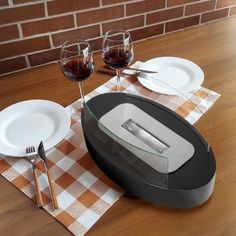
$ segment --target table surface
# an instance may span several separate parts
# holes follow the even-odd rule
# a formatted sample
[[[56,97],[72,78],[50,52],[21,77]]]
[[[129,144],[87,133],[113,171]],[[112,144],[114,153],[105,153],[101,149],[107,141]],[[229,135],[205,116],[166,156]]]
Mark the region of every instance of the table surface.
[[[196,208],[185,210],[164,208],[130,196],[124,196],[108,210],[100,220],[88,231],[87,235],[202,235],[236,235],[236,125],[236,98],[235,94],[236,88],[236,18],[233,17],[225,20],[151,39],[134,44],[135,60],[144,61],[159,56],[178,56],[194,61],[202,68],[205,74],[205,80],[203,86],[222,94],[220,98],[206,114],[212,124],[211,145],[216,157],[217,167],[216,183],[212,197],[204,204]],[[78,85],[67,80],[63,76],[57,63],[1,77],[0,78],[0,110],[12,104],[23,100],[36,98],[52,100],[64,106],[68,105],[79,97]],[[70,235],[72,234],[46,212],[42,209],[38,209],[32,201],[2,177],[0,177],[0,235],[32,235],[36,236],[43,235],[53,235],[62,236]],[[109,79],[110,76],[95,72],[85,84],[85,93],[89,92]],[[94,58],[97,69],[103,65],[100,53],[95,53]]]

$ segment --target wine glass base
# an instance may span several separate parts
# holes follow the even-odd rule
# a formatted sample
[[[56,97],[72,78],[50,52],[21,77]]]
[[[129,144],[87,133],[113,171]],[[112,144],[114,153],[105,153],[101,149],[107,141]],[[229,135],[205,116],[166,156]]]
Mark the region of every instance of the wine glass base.
[[[70,110],[71,117],[77,120],[80,120],[81,118],[81,113],[83,109],[83,104],[81,100],[79,100],[75,101],[72,105],[71,103]]]
[[[125,87],[121,86],[116,86],[112,88],[111,91],[112,92],[121,92],[126,93],[127,92]]]

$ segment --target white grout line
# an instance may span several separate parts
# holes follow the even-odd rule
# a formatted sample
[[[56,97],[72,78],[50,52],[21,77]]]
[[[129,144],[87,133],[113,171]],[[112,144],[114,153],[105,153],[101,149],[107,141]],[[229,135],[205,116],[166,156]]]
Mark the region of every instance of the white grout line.
[[[49,40],[51,49],[53,49],[55,47],[52,39],[52,35],[51,34],[47,35],[49,36]],[[48,49],[47,48],[47,50],[48,50]]]
[[[46,17],[50,16],[48,14],[47,2],[44,2],[44,7],[45,17]]]
[[[217,4],[218,0],[216,0],[215,3],[214,9],[217,9]]]
[[[26,6],[31,6],[44,3],[45,1],[46,0],[37,1],[27,2],[16,4],[13,3],[13,0],[8,0],[9,5],[7,6],[1,6],[1,10],[7,9],[18,8]]]
[[[127,3],[125,3],[124,6],[124,18],[128,17],[127,16]]]
[[[5,7],[8,8],[10,6],[13,6],[13,0],[8,0],[8,3],[10,5]]]
[[[102,22],[101,21],[99,25],[100,27],[100,36],[102,37],[104,33],[103,32]]]
[[[183,6],[183,18],[185,16],[186,12],[186,6]]]
[[[24,39],[22,38],[24,38],[22,29],[21,24],[17,23],[17,27],[19,32],[19,38],[17,41],[19,41],[19,39]],[[8,40],[7,42],[9,42]]]
[[[74,26],[76,28],[78,28],[77,19],[76,14],[73,14]]]
[[[199,19],[199,24],[201,24],[202,20],[202,14],[201,12]]]
[[[25,59],[27,67],[27,68],[31,68],[31,65],[27,54],[25,55]]]
[[[164,34],[166,34],[166,22],[164,22],[163,33]]]

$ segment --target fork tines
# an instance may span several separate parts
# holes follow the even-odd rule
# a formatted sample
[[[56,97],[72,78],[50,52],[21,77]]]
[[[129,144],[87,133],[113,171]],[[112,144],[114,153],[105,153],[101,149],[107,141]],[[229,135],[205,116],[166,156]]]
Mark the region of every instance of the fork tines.
[[[30,146],[26,148],[26,153],[32,155],[36,154],[35,149],[35,147],[34,146]]]

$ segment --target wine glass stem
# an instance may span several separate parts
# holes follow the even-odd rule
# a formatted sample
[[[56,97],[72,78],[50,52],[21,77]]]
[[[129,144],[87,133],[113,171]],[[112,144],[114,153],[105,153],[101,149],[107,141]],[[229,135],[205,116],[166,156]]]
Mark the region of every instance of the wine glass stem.
[[[121,91],[120,90],[120,70],[118,69],[116,70],[117,84],[117,92]]]
[[[79,86],[80,94],[82,100],[82,104],[81,102],[82,106],[83,106],[84,101],[85,103],[84,94],[83,81],[79,81],[81,82],[78,82]]]

